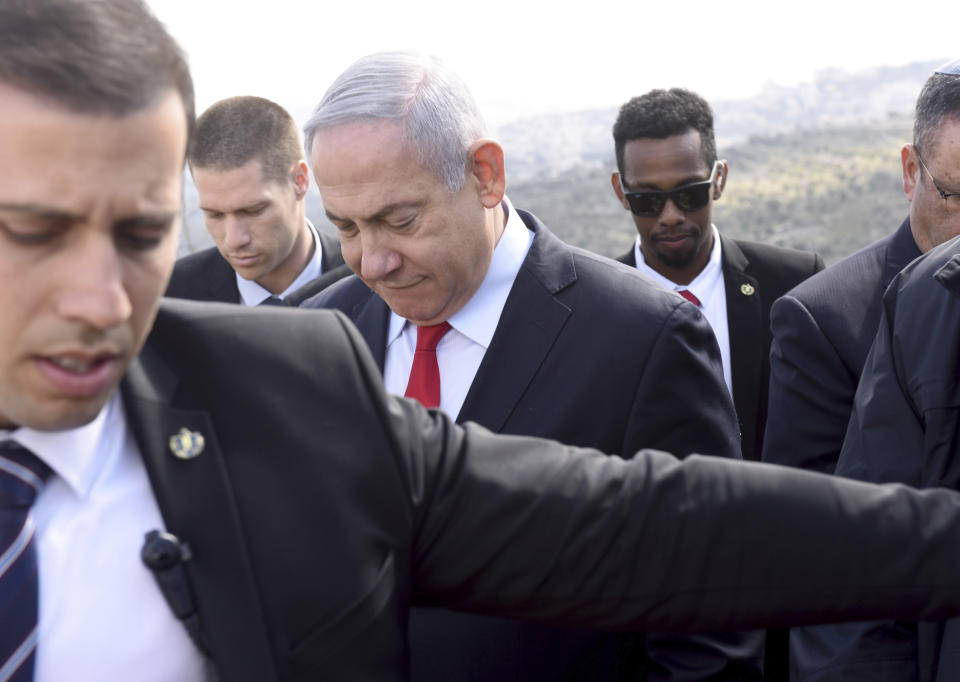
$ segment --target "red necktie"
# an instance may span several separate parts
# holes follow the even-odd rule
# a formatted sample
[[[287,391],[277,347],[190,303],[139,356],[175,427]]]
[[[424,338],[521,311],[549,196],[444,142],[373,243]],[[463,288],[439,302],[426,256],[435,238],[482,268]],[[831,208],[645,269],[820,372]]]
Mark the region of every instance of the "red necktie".
[[[698,298],[690,291],[686,289],[681,290],[676,291],[684,298],[698,307],[702,307],[700,302]]]
[[[417,338],[416,349],[404,397],[414,398],[429,408],[438,407],[440,403],[440,376],[436,353],[436,348],[440,340],[451,328],[450,323],[444,322],[437,325],[417,326]]]

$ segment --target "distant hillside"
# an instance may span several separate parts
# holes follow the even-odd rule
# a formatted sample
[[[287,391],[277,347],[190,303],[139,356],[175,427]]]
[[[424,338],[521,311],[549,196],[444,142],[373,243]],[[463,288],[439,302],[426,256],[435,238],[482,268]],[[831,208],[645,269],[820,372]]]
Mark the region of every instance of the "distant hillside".
[[[813,82],[793,87],[769,86],[753,98],[713,102],[720,153],[730,161],[731,173],[727,189],[714,212],[718,227],[733,236],[816,250],[831,262],[897,227],[908,209],[900,184],[899,147],[910,138],[913,103],[924,81],[940,60],[850,73],[822,71]],[[509,195],[518,206],[533,211],[565,240],[608,256],[627,250],[634,234],[629,216],[615,200],[608,177],[615,166],[611,130],[617,111],[610,109],[553,114],[516,121],[493,131],[506,150]],[[186,253],[211,245],[196,204],[196,193],[188,174],[185,180],[185,230],[179,251]],[[308,215],[322,230],[333,231],[324,217],[318,193],[312,184],[307,200]]]
[[[714,210],[714,220],[720,230],[731,236],[818,251],[830,263],[896,228],[909,210],[900,181],[899,148],[911,138],[911,117],[900,115],[878,123],[816,128],[777,135],[757,136],[718,152],[729,161],[730,173],[726,191]],[[636,232],[630,216],[617,201],[610,184],[611,167],[600,169],[584,165],[544,180],[512,182],[507,190],[515,204],[533,212],[564,240],[605,255],[616,256],[630,248]]]
[[[712,101],[718,145],[725,148],[747,141],[751,136],[783,133],[823,126],[882,121],[890,115],[911,113],[921,86],[933,70],[945,59],[893,67],[880,67],[853,73],[831,70],[819,73],[813,82],[790,87],[769,85],[755,96],[745,99]],[[494,133],[506,149],[509,177],[513,180],[550,177],[581,167],[612,168],[614,159],[611,130],[617,114],[617,108],[541,115],[500,126]]]

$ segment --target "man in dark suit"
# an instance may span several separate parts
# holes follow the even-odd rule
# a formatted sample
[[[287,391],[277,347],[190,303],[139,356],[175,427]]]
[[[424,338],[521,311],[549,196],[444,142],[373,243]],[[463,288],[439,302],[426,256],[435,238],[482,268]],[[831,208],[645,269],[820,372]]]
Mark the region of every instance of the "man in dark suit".
[[[953,395],[958,330],[951,320],[957,309],[956,242],[896,277],[897,269],[960,232],[960,102],[960,60],[939,68],[926,82],[917,101],[913,141],[901,150],[904,190],[910,202],[910,216],[894,234],[835,265],[778,302],[776,374],[770,390],[782,397],[776,428],[781,446],[790,441],[795,452],[771,451],[766,459],[822,471],[869,481],[903,481],[915,486],[960,487],[952,471],[956,469],[955,406]],[[873,623],[798,629],[792,639],[797,680],[955,680],[960,676],[960,640],[955,635],[956,622],[933,623]],[[869,452],[879,444],[892,449],[888,453]]]
[[[904,191],[910,203],[909,215],[896,231],[841,261],[802,284],[774,304],[771,314],[773,336],[767,445],[763,460],[832,474],[840,452],[858,382],[880,318],[882,294],[896,273],[928,249],[960,233],[960,220],[945,211],[935,186],[922,182],[925,175],[920,156],[929,166],[930,158],[944,154],[943,164],[950,169],[960,163],[960,156],[946,155],[941,146],[957,134],[956,120],[960,119],[960,77],[944,73],[933,73],[917,99],[913,141],[900,149]]]
[[[450,325],[434,352],[440,390],[435,403],[461,424],[471,420],[498,432],[547,437],[612,453],[632,451],[644,443],[682,455],[706,449],[729,458],[740,456],[735,416],[719,370],[716,342],[699,312],[673,293],[661,290],[627,267],[560,242],[535,216],[515,208],[505,196],[504,150],[485,134],[481,116],[465,85],[439,61],[408,54],[389,53],[367,56],[348,68],[329,89],[306,126],[306,147],[328,218],[339,230],[345,260],[356,274],[329,288],[305,305],[340,309],[358,326],[383,372],[388,392],[411,395],[421,334],[438,325]],[[618,637],[555,631],[436,611],[416,610],[411,627],[413,673],[416,680],[573,680],[748,678],[755,670],[758,644],[734,634],[679,639],[675,637]]]
[[[622,105],[613,130],[618,170],[611,178],[613,188],[623,207],[631,212],[638,234],[632,249],[616,259],[638,269],[658,284],[695,299],[715,331],[723,359],[725,378],[738,414],[743,459],[760,459],[767,412],[768,359],[770,343],[769,314],[771,304],[786,291],[824,267],[817,254],[725,237],[712,223],[712,203],[722,196],[728,174],[727,162],[717,158],[712,109],[703,98],[687,90],[676,88],[669,90],[653,90]]]
[[[166,296],[252,305],[285,303],[296,305],[350,272],[344,264],[338,239],[318,231],[306,217],[305,199],[310,181],[295,122],[284,108],[265,98],[245,96],[229,98],[215,103],[200,116],[187,154],[204,220],[217,246],[189,255],[177,261]]]
[[[160,24],[138,0],[0,0],[0,356],[0,675],[11,680],[267,681],[408,679],[405,625],[410,603],[428,603],[563,624],[681,631],[865,617],[935,617],[960,613],[960,501],[950,491],[919,493],[706,457],[678,461],[663,452],[643,451],[630,461],[527,438],[496,436],[384,393],[375,364],[355,330],[341,315],[159,300],[173,266],[179,227],[184,149],[193,120],[192,85],[183,56]],[[167,533],[150,537],[142,565],[139,547],[151,527]]]
[[[743,458],[753,460],[760,458],[767,413],[768,360],[770,344],[769,311],[772,303],[790,288],[823,268],[823,262],[816,254],[725,237],[712,223],[712,203],[723,195],[728,173],[727,162],[717,158],[712,109],[702,97],[685,89],[675,88],[669,90],[655,89],[622,105],[613,129],[618,170],[610,176],[613,189],[624,208],[630,211],[638,234],[632,249],[617,259],[635,268],[664,288],[676,290],[700,307],[713,329],[720,348],[726,385],[733,398],[740,429]],[[787,679],[788,638],[786,631],[768,632],[764,654],[764,678],[769,682]]]

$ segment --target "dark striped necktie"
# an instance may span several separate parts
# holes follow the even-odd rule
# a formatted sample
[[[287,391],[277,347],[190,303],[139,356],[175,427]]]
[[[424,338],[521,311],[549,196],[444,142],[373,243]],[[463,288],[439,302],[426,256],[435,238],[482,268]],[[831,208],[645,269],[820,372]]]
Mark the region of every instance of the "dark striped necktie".
[[[289,305],[282,299],[277,296],[273,295],[260,302],[257,306],[272,306],[289,307]]]
[[[38,576],[33,522],[30,516],[30,509],[50,472],[49,468],[33,454],[13,441],[0,441],[0,682],[32,682],[37,638],[38,602]]]

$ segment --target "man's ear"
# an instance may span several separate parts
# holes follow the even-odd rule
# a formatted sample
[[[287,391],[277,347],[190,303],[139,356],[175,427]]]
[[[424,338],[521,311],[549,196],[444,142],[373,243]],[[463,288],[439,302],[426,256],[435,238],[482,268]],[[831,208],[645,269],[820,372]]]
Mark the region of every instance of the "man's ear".
[[[305,160],[301,159],[296,162],[291,170],[291,180],[294,187],[297,200],[304,199],[309,187],[309,169]]]
[[[619,172],[615,171],[611,173],[611,184],[616,195],[620,203],[625,209],[629,210],[629,205],[626,200],[624,195]]]
[[[726,182],[728,175],[728,165],[725,159],[720,159],[721,166],[718,171],[716,180],[714,185],[713,196],[713,200],[717,200],[720,199],[725,188]]]
[[[902,183],[904,192],[908,200],[912,201],[916,187],[919,181],[918,174],[921,170],[918,159],[916,148],[912,143],[906,143],[901,149],[902,177]]]
[[[505,167],[503,147],[495,140],[482,138],[473,143],[468,152],[471,163],[471,171],[478,184],[481,203],[487,208],[493,208],[499,205],[503,199],[505,192]]]

